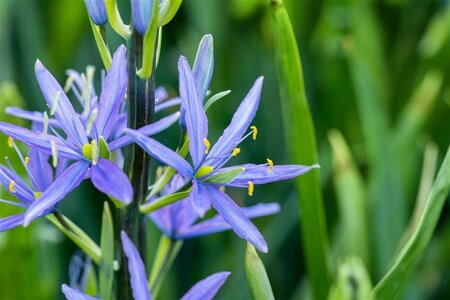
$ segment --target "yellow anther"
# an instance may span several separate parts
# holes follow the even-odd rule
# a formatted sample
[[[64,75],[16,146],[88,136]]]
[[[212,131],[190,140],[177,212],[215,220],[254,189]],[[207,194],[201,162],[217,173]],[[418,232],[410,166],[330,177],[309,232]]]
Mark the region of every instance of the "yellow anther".
[[[14,139],[12,137],[8,137],[7,141],[7,145],[11,148],[15,147],[14,146]]]
[[[237,156],[241,151],[241,149],[237,147],[233,149],[232,154],[233,157]]]
[[[42,193],[43,192],[35,192],[34,194],[34,198],[37,199],[40,197],[41,197]]]
[[[9,186],[9,188],[8,186],[10,192],[12,193],[16,193],[16,190],[14,189],[15,183],[16,185],[15,181],[11,180],[13,181],[10,181]]]
[[[268,172],[271,173],[273,170],[273,166],[274,164],[272,160],[268,158],[267,157],[267,161],[269,168]]]
[[[248,181],[248,194],[249,196],[253,196],[254,189],[254,185],[252,181]]]
[[[206,154],[208,153],[211,146],[211,145],[208,139],[204,138],[203,141],[204,144],[206,148],[205,149],[205,154]]]
[[[258,132],[258,131],[257,127],[253,125],[253,126],[250,127],[250,128],[253,132],[252,136],[253,140],[256,140]]]
[[[25,156],[24,161],[25,165],[28,165],[30,160],[29,156]]]

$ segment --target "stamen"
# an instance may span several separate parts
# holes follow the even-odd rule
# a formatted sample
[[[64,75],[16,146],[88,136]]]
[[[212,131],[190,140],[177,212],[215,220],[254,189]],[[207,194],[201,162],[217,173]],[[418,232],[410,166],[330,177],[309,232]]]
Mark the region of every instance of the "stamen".
[[[11,148],[15,147],[14,146],[14,139],[12,137],[8,137],[7,141],[7,145]]]
[[[51,108],[50,115],[54,115],[56,113],[56,109],[57,109],[60,96],[61,92],[59,91],[57,91],[53,99],[52,106]]]
[[[204,144],[206,148],[205,149],[205,154],[208,154],[209,150],[211,146],[211,145],[208,139],[204,138],[203,141]]]
[[[252,136],[253,140],[256,140],[258,132],[258,131],[257,127],[253,125],[253,126],[250,127],[250,128],[253,132]]]
[[[253,196],[254,189],[254,185],[252,181],[248,181],[248,186],[249,184],[248,189],[248,194],[249,196]]]
[[[241,151],[241,149],[237,147],[233,149],[232,154],[233,157],[237,156]]]
[[[24,161],[25,166],[28,166],[30,160],[29,156],[25,156]]]
[[[271,173],[273,170],[273,166],[274,164],[272,160],[268,158],[267,157],[267,162],[269,166],[269,168],[268,172]]]
[[[89,136],[90,134],[92,129],[95,121],[98,114],[98,110],[97,108],[93,110],[92,111],[89,117],[87,125],[86,132]]]
[[[56,168],[58,164],[58,155],[57,151],[56,142],[53,140],[51,140],[52,157],[52,164],[54,168]]]
[[[10,192],[12,193],[16,193],[16,189],[15,191],[14,187],[16,183],[14,180],[11,180],[9,184],[9,188],[8,186]]]
[[[96,141],[94,140],[92,140],[90,144],[92,145],[92,164],[95,165],[97,164],[99,158],[100,152]]]
[[[48,130],[49,121],[48,117],[47,112],[44,111],[44,115],[43,130],[43,139],[45,140],[47,136]]]
[[[64,88],[64,92],[69,92],[69,91],[73,85],[74,81],[74,78],[72,76],[68,76],[68,77],[65,83]]]

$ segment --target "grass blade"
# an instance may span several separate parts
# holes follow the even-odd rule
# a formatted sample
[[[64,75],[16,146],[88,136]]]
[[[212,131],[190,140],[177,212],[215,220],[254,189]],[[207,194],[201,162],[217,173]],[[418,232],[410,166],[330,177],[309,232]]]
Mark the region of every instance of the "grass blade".
[[[263,263],[259,257],[255,249],[251,244],[247,243],[247,247],[245,257],[245,264],[247,277],[247,281],[252,295],[255,300],[263,299],[270,300],[275,299],[274,297],[269,279]]]
[[[104,202],[104,206],[102,219],[101,240],[101,246],[100,275],[100,293],[101,299],[107,300],[112,299],[112,293],[114,274],[113,266],[114,262],[114,237],[113,222],[111,213],[110,208],[107,202]]]

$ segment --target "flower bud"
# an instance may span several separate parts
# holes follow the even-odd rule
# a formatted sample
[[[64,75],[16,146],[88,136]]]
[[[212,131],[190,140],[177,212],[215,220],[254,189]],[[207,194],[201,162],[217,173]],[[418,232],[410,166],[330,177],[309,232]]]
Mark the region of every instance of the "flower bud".
[[[153,13],[153,0],[131,0],[131,4],[133,23],[136,30],[139,34],[144,35],[150,23]]]
[[[105,4],[105,0],[84,0],[90,17],[95,24],[99,26],[106,24],[108,22],[108,18]]]

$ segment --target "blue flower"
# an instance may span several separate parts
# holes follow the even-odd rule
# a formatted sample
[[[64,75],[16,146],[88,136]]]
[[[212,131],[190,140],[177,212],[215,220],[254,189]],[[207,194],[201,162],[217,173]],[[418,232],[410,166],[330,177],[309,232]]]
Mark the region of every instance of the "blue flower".
[[[237,235],[251,243],[262,252],[267,252],[268,248],[264,239],[258,230],[245,214],[228,195],[223,192],[219,187],[224,186],[247,187],[250,195],[253,194],[254,184],[263,184],[295,177],[303,174],[314,168],[318,168],[318,165],[309,166],[293,165],[274,166],[272,161],[268,159],[268,163],[260,165],[240,165],[229,168],[222,168],[231,158],[239,153],[240,149],[237,147],[241,141],[251,134],[255,140],[257,132],[257,128],[251,125],[252,131],[245,134],[256,113],[259,103],[263,79],[259,77],[235,113],[229,125],[212,148],[207,138],[208,132],[208,122],[193,74],[185,58],[181,57],[178,64],[180,76],[180,93],[186,112],[185,116],[187,132],[189,139],[189,150],[193,165],[193,167],[182,157],[170,149],[151,138],[145,136],[136,131],[130,130],[125,131],[147,152],[155,158],[176,169],[180,175],[192,180],[192,190],[189,197],[200,217],[208,210],[211,204],[223,218],[230,225]],[[230,170],[237,173],[235,177],[226,181],[221,180],[225,174],[230,174]]]
[[[106,9],[105,0],[84,0],[87,9],[90,17],[95,24],[100,26],[105,24],[108,22],[108,18]]]
[[[145,267],[137,249],[127,235],[122,230],[121,235],[123,250],[128,260],[128,268],[130,275],[130,282],[134,299],[139,300],[150,300],[152,297],[148,287],[147,278]],[[213,274],[197,283],[180,299],[184,300],[208,300],[213,298],[230,274],[229,272],[222,272]],[[68,300],[86,300],[99,299],[87,295],[79,290],[71,288],[63,283],[62,290]]]
[[[137,32],[144,36],[150,23],[152,17],[153,7],[153,2],[156,0],[131,0],[132,20]]]
[[[77,114],[63,90],[51,73],[38,61],[35,68],[36,77],[47,103],[56,119],[58,128],[65,133],[65,137],[61,137],[58,130],[50,126],[53,134],[48,133],[46,128],[41,132],[31,131],[18,126],[0,122],[0,131],[13,138],[21,141],[31,147],[53,156],[54,166],[58,164],[59,158],[76,161],[66,169],[60,177],[68,179],[61,183],[56,194],[46,191],[35,201],[30,205],[25,215],[24,222],[25,227],[35,218],[40,216],[46,211],[52,208],[84,179],[88,176],[96,188],[124,204],[131,203],[133,191],[127,175],[114,163],[108,159],[110,152],[118,149],[132,142],[129,136],[125,135],[116,138],[114,132],[121,116],[120,109],[124,100],[127,84],[126,48],[122,45],[118,49],[114,55],[110,69],[104,80],[98,103],[94,109],[89,105],[85,105],[84,109],[90,112],[85,118]],[[178,115],[174,114],[157,122],[141,128],[140,132],[146,135],[152,135],[166,128],[178,119]]]
[[[231,229],[230,224],[224,220],[222,216],[217,215],[209,219],[203,220],[197,223],[199,216],[189,199],[184,199],[171,205],[165,206],[150,214],[148,216],[159,228],[166,235],[171,238],[176,240],[197,237],[211,234]],[[261,203],[250,207],[242,208],[242,210],[248,218],[253,218],[271,215],[279,212],[280,208],[279,203],[271,203],[265,204]],[[180,175],[176,174],[169,185],[161,192],[162,196],[170,194],[175,192],[185,184],[185,180]]]

